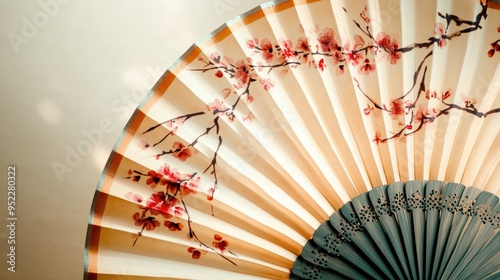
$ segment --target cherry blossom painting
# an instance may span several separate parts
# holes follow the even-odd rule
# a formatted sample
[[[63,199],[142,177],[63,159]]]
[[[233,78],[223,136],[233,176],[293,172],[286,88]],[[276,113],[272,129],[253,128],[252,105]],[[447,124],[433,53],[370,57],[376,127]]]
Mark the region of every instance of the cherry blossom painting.
[[[274,41],[268,38],[251,37],[246,40],[246,47],[252,55],[245,57],[230,57],[222,52],[209,53],[208,58],[201,57],[193,63],[188,70],[209,76],[213,79],[228,79],[233,86],[220,88],[220,97],[206,104],[205,110],[180,115],[151,127],[142,133],[147,134],[161,127],[168,129],[167,133],[153,143],[140,143],[143,149],[166,143],[179,130],[188,128],[191,121],[200,116],[209,115],[213,117],[211,122],[207,124],[205,130],[189,143],[175,141],[164,151],[155,155],[158,162],[158,170],[129,170],[127,178],[139,184],[148,185],[151,189],[151,196],[143,198],[131,192],[126,197],[139,203],[145,201],[138,211],[131,214],[131,220],[139,229],[132,246],[136,244],[142,235],[159,227],[166,227],[170,231],[186,232],[186,237],[193,240],[200,246],[186,247],[186,254],[191,254],[193,259],[200,259],[204,250],[213,251],[228,261],[236,265],[229,257],[237,255],[230,250],[231,243],[218,233],[214,233],[213,241],[198,238],[189,213],[185,198],[200,191],[200,174],[175,168],[175,161],[185,161],[197,153],[197,145],[200,139],[210,134],[218,137],[218,147],[213,151],[212,160],[201,173],[211,174],[212,180],[211,187],[201,191],[206,194],[206,201],[212,201],[218,188],[217,166],[218,150],[224,143],[224,132],[220,126],[221,121],[233,122],[237,120],[251,123],[255,117],[252,112],[245,115],[236,115],[237,106],[247,106],[260,96],[253,93],[255,87],[260,87],[271,95],[277,82],[267,75],[272,72],[279,72],[281,76],[288,75],[291,69],[305,67],[321,71],[334,66],[336,75],[344,75],[347,67],[354,67],[359,75],[376,75],[377,65],[381,60],[396,65],[410,52],[425,52],[424,57],[414,70],[412,87],[387,103],[379,103],[370,93],[370,89],[363,88],[353,75],[353,83],[365,98],[366,104],[361,113],[367,118],[381,118],[385,115],[398,123],[399,131],[377,131],[371,138],[378,145],[412,136],[436,120],[457,110],[478,118],[497,117],[500,108],[483,111],[478,110],[477,99],[464,96],[461,103],[453,103],[451,96],[461,93],[448,91],[438,92],[429,86],[428,72],[429,62],[434,54],[433,48],[450,48],[454,41],[480,30],[487,17],[488,7],[484,4],[481,9],[474,18],[464,18],[442,11],[437,14],[434,33],[428,35],[428,40],[403,46],[393,35],[382,32],[374,33],[370,28],[370,18],[366,9],[352,13],[344,8],[358,32],[349,42],[342,42],[332,27],[318,27],[315,40],[308,37],[287,38]],[[490,48],[483,54],[498,64],[499,56],[494,54],[500,51],[500,39],[490,42]],[[416,95],[409,95],[414,90],[418,91]],[[500,38],[500,25],[498,27],[498,38]]]

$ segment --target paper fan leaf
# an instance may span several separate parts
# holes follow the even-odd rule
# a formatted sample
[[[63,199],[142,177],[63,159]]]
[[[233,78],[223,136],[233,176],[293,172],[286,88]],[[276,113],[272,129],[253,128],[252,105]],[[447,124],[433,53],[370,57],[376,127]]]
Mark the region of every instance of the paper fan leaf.
[[[146,278],[197,279],[330,279],[334,278],[417,279],[477,279],[498,278],[500,251],[498,196],[500,192],[500,57],[499,9],[493,1],[463,1],[441,0],[401,1],[400,6],[387,1],[300,1],[285,0],[266,3],[223,25],[207,39],[194,45],[164,74],[132,116],[109,158],[96,192],[89,222],[85,256],[85,276],[87,280],[135,275]]]

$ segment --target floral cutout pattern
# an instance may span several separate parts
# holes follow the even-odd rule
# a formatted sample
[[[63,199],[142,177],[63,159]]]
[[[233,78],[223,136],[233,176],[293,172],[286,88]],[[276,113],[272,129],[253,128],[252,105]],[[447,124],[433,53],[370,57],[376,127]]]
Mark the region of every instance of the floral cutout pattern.
[[[371,75],[377,71],[377,63],[384,61],[390,64],[398,64],[405,53],[420,50],[426,50],[434,45],[440,48],[449,47],[452,39],[479,30],[487,14],[487,4],[481,4],[482,8],[472,20],[462,19],[455,15],[438,13],[442,21],[435,24],[434,32],[427,41],[401,46],[397,39],[383,32],[375,34],[371,31],[369,14],[366,6],[359,14],[359,18],[352,21],[358,32],[350,41],[341,44],[340,39],[332,27],[316,28],[314,35],[291,39],[281,38],[276,43],[267,38],[248,38],[245,45],[251,56],[240,58],[232,58],[222,53],[214,52],[198,60],[201,66],[188,70],[205,74],[211,73],[214,79],[227,79],[232,86],[220,89],[220,96],[209,102],[203,110],[174,117],[147,129],[143,135],[162,127],[169,131],[154,143],[142,141],[138,144],[140,149],[145,150],[160,145],[167,148],[154,156],[159,160],[171,155],[158,169],[145,171],[129,170],[126,178],[138,183],[142,183],[154,190],[137,212],[131,215],[135,225],[141,229],[135,237],[134,246],[144,230],[151,231],[163,225],[171,232],[180,232],[187,231],[187,237],[199,245],[186,248],[193,259],[199,259],[207,251],[212,251],[236,265],[226,254],[236,255],[228,249],[230,242],[218,234],[214,234],[214,240],[210,243],[200,239],[195,232],[189,211],[184,199],[199,192],[204,193],[208,202],[213,201],[218,187],[217,166],[218,152],[223,143],[223,132],[220,125],[221,120],[231,123],[237,120],[250,124],[256,117],[251,111],[245,115],[237,115],[237,106],[250,106],[258,96],[252,94],[254,87],[258,86],[271,94],[276,86],[276,81],[268,75],[273,71],[280,71],[278,77],[286,76],[290,69],[305,66],[323,72],[329,67],[335,67],[335,75],[343,75],[346,67],[352,67],[360,75]],[[378,144],[397,139],[401,140],[420,131],[424,126],[455,110],[459,110],[479,118],[484,118],[500,112],[500,108],[482,112],[477,109],[477,99],[463,95],[461,104],[450,101],[455,93],[449,91],[439,92],[428,88],[426,76],[430,57],[434,54],[431,49],[425,56],[415,70],[412,88],[387,103],[377,102],[361,85],[354,76],[354,84],[365,98],[367,103],[361,112],[367,117],[377,118],[386,115],[398,124],[399,130],[394,132],[376,131],[372,140]],[[201,189],[201,174],[194,173],[182,173],[171,166],[173,160],[186,161],[198,153],[196,146],[202,138],[208,135],[216,136],[217,145],[213,150],[212,158],[202,173],[211,175],[212,180],[210,187]],[[206,125],[205,130],[188,143],[179,141],[168,142],[178,130],[195,118],[211,114],[212,120]],[[487,53],[488,58],[493,58],[495,52],[500,51],[500,39],[491,43],[491,48]],[[125,194],[126,198],[137,203],[143,203],[143,198],[132,192]],[[452,33],[448,32],[451,25],[462,28]],[[431,100],[435,100],[439,106],[429,106]],[[417,89],[416,97],[409,95]]]

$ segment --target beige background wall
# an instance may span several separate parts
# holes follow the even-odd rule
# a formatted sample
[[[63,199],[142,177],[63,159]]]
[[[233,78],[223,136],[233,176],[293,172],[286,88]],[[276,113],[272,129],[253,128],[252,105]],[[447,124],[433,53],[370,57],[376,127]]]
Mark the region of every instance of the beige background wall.
[[[160,75],[194,42],[199,40],[228,20],[266,0],[110,0],[106,1],[88,0],[49,0],[27,1],[0,0],[0,261],[0,279],[82,279],[83,253],[89,210],[96,185],[111,150],[132,111]],[[7,271],[8,238],[7,187],[7,167],[11,164],[16,165],[16,273]]]

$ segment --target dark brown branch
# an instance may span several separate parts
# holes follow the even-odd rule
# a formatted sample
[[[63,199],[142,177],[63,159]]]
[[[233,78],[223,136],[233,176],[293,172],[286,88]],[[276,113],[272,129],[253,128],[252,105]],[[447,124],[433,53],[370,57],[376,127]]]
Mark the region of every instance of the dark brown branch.
[[[218,122],[219,116],[216,116],[214,120],[214,124],[211,126],[206,128],[204,133],[200,134],[197,138],[188,145],[188,147],[194,147],[198,142],[200,138],[204,136],[209,134],[212,129],[216,128],[217,135],[219,131],[219,126]],[[164,155],[182,151],[182,149],[176,149],[174,150],[172,149],[168,151],[164,151],[154,156],[156,157],[160,157]]]
[[[156,125],[151,127],[141,134],[145,134],[169,122],[174,121],[178,119],[186,118],[187,121],[189,118],[205,114],[205,112],[199,111],[201,112],[192,113],[179,116]]]

